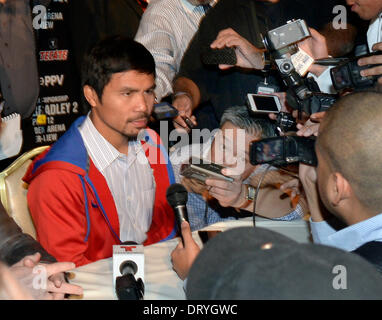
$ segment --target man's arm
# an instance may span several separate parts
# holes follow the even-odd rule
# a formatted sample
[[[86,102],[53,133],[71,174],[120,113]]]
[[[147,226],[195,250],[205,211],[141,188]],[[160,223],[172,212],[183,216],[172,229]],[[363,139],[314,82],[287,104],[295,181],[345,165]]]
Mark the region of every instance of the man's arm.
[[[29,186],[28,195],[28,203],[36,229],[38,241],[52,254],[56,257],[58,261],[68,261],[73,262],[77,265],[81,265],[93,262],[86,258],[85,253],[88,247],[88,243],[85,239],[88,226],[87,224],[84,206],[84,195],[80,179],[76,174],[63,170],[47,170],[36,177]]]
[[[135,39],[146,47],[154,57],[156,66],[156,86],[155,93],[159,102],[162,98],[172,93],[172,82],[179,67],[178,63],[181,59],[181,48],[177,48],[176,44],[176,40],[173,34],[172,25],[165,15],[157,8],[152,6],[147,9],[142,17]]]
[[[41,253],[43,261],[55,262],[56,260],[53,256],[49,255],[41,245],[29,235],[22,232],[22,231],[19,227],[11,217],[9,217],[2,204],[0,202],[0,260],[3,261],[9,265],[11,265],[21,260],[26,256],[31,255],[37,252]]]
[[[201,94],[198,85],[192,80],[188,78],[184,77],[180,77],[175,80],[174,85],[174,94],[173,105],[179,112],[179,116],[174,119],[174,124],[175,128],[181,127],[186,128],[188,127],[182,116],[185,116],[191,119],[196,125],[196,121],[195,117],[192,117],[193,112],[199,104],[201,99]]]

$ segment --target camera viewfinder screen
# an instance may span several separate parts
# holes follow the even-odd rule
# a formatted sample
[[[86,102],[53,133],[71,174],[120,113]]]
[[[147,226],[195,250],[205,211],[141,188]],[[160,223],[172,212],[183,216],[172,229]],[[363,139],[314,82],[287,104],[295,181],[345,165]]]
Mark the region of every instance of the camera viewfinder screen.
[[[257,110],[264,111],[280,112],[279,111],[279,110],[276,103],[274,99],[274,97],[267,97],[253,96],[253,97]]]
[[[351,84],[351,82],[349,72],[347,68],[343,67],[339,68],[334,68],[331,70],[331,74],[334,86],[337,90],[341,90],[341,89],[349,87]]]
[[[256,162],[260,164],[283,159],[283,140],[281,139],[275,139],[273,140],[265,140],[257,142],[256,143],[256,154],[255,158]]]

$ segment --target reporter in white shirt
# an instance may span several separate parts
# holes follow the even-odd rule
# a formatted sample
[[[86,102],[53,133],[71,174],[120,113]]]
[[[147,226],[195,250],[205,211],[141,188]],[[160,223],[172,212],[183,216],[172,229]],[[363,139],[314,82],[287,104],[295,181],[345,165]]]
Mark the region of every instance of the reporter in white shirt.
[[[164,97],[173,93],[172,84],[173,79],[179,70],[182,57],[187,48],[190,41],[198,29],[200,21],[204,16],[208,5],[213,6],[218,0],[151,0],[147,8],[142,17],[135,39],[146,47],[154,57],[156,68],[156,87],[155,92],[158,102]]]

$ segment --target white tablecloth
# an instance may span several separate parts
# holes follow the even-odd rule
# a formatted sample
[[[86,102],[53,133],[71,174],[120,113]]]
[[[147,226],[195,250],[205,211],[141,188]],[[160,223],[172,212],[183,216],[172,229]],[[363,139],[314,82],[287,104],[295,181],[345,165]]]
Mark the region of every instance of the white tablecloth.
[[[156,244],[144,248],[145,262],[145,300],[176,300],[185,299],[185,294],[183,288],[183,283],[172,269],[170,254],[179,242],[179,238]],[[70,282],[83,287],[84,291],[83,299],[96,299],[105,300],[116,299],[113,287],[113,275],[112,258],[108,258],[77,268],[73,272],[75,277]],[[302,243],[310,241],[310,234],[307,222],[302,220],[298,221],[274,221],[266,219],[256,218],[256,227],[262,227],[274,230]],[[224,231],[231,228],[243,226],[253,226],[252,218],[250,218],[226,222],[217,223],[202,230],[219,230]],[[194,231],[193,235],[195,240],[202,246],[198,233]]]

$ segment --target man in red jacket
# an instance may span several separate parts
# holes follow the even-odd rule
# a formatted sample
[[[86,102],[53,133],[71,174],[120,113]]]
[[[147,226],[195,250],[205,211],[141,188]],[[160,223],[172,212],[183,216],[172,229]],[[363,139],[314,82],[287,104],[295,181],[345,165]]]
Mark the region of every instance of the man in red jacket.
[[[146,128],[154,105],[155,65],[152,55],[141,44],[126,38],[114,37],[102,41],[92,49],[83,66],[83,93],[92,110],[86,117],[78,118],[65,135],[54,144],[52,148],[34,161],[23,179],[30,184],[28,194],[28,203],[36,228],[38,241],[60,261],[73,261],[77,266],[112,256],[112,245],[130,241],[140,244],[148,244],[172,238],[176,234],[174,214],[165,197],[167,187],[174,182],[173,172],[164,148],[155,132]]]

